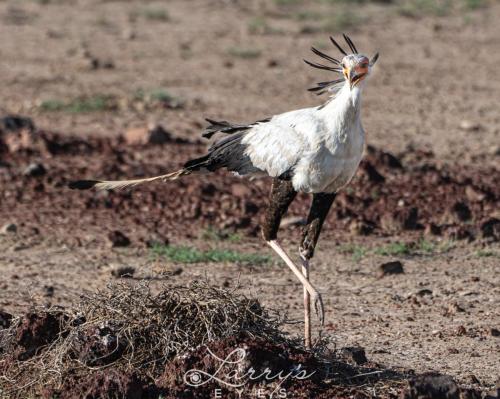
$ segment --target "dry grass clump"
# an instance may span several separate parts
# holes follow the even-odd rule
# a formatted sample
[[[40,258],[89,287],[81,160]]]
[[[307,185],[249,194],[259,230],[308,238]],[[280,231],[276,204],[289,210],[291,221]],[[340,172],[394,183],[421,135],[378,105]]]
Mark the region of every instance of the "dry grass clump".
[[[210,342],[242,333],[274,342],[282,342],[286,340],[278,328],[284,321],[281,317],[262,308],[257,301],[199,281],[188,286],[165,286],[155,295],[145,282],[136,285],[118,284],[111,285],[103,292],[84,295],[72,311],[57,309],[37,309],[26,316],[14,319],[10,328],[0,331],[0,393],[15,390],[18,395],[22,392],[27,395],[38,394],[43,387],[59,388],[67,376],[84,375],[92,371],[111,367],[125,371],[133,370],[149,378],[157,378],[163,370],[166,362],[173,357]]]

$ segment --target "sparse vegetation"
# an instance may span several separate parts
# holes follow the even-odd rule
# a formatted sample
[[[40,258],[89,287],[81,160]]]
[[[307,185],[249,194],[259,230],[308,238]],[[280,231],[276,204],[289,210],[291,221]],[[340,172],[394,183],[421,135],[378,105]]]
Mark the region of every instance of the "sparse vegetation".
[[[261,53],[261,50],[253,48],[231,47],[227,50],[228,54],[235,57],[246,59],[252,59],[260,57]]]
[[[253,18],[249,20],[248,25],[248,29],[251,34],[279,34],[283,33],[283,30],[277,28],[270,25],[270,23],[263,17],[259,16]]]
[[[213,227],[209,227],[203,231],[202,236],[203,239],[215,241],[227,241],[237,243],[235,242],[240,242],[242,238],[240,234],[233,232],[225,230],[220,230]]]
[[[445,253],[454,247],[454,241],[446,241],[438,242],[423,239],[413,242],[395,242],[376,248],[368,248],[361,245],[352,243],[339,246],[339,253],[351,255],[354,262],[357,262],[369,255],[389,256],[430,255],[440,253]],[[484,256],[489,256],[487,252]]]
[[[418,17],[426,15],[442,16],[446,16],[451,12],[453,4],[452,0],[408,0],[400,3],[399,8],[399,13],[404,16],[411,17]]]
[[[112,96],[106,95],[94,95],[96,96],[78,98],[67,101],[53,99],[42,101],[39,107],[43,112],[57,112],[80,113],[86,113],[104,111],[116,109],[116,101]]]
[[[479,257],[491,257],[500,258],[500,252],[488,249],[481,249],[476,252],[476,256]]]
[[[170,16],[168,12],[164,9],[160,8],[147,8],[142,10],[141,15],[146,19],[151,21],[155,21],[166,22],[170,20]]]
[[[324,32],[329,33],[342,31],[353,27],[361,23],[363,19],[359,14],[352,10],[347,8],[343,8],[336,11],[319,20],[317,24],[312,25],[310,24],[304,25],[301,29],[301,33],[311,33]]]
[[[164,257],[174,262],[182,263],[229,262],[236,263],[257,264],[261,265],[261,264],[271,263],[271,257],[267,255],[242,253],[227,249],[220,249],[216,248],[204,251],[192,247],[184,246],[173,246],[155,245],[152,249],[154,255]]]
[[[342,254],[348,254],[352,255],[352,259],[354,262],[358,262],[364,257],[365,257],[368,251],[367,248],[364,247],[360,245],[352,244],[345,244],[347,245],[342,245],[339,249]]]

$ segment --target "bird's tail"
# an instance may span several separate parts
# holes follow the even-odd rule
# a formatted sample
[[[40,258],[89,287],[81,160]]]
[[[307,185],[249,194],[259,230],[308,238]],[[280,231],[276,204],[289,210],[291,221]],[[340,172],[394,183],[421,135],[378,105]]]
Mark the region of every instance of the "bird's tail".
[[[70,182],[68,186],[71,189],[85,190],[95,188],[100,191],[103,190],[118,190],[160,180],[163,181],[175,180],[182,176],[192,173],[190,170],[184,168],[174,172],[163,175],[147,178],[131,180],[108,181],[90,180],[82,180]]]

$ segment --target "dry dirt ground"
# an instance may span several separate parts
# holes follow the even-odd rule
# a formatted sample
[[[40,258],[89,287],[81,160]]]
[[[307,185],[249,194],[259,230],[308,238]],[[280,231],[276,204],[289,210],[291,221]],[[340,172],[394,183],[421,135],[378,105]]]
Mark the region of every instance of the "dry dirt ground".
[[[500,3],[484,1],[331,2],[327,1],[120,1],[0,0],[0,75],[2,79],[1,117],[14,112],[31,118],[37,126],[29,140],[0,147],[0,225],[15,224],[18,231],[0,234],[0,310],[20,314],[33,302],[67,305],[78,299],[79,292],[103,288],[113,277],[110,271],[124,265],[135,268],[134,278],[186,283],[197,278],[235,287],[259,297],[265,305],[287,309],[292,317],[301,318],[301,288],[279,261],[256,265],[240,262],[183,263],[155,255],[147,243],[153,241],[206,249],[215,248],[273,256],[260,240],[257,231],[270,182],[262,180],[247,184],[231,176],[204,177],[146,189],[143,193],[101,195],[67,191],[64,183],[73,178],[140,176],[174,169],[205,148],[198,138],[206,117],[246,122],[325,101],[304,90],[327,76],[304,65],[302,58],[315,59],[308,49],[312,44],[334,55],[327,36],[346,30],[364,52],[382,54],[364,96],[363,120],[370,144],[375,148],[353,183],[353,189],[343,194],[333,209],[313,263],[312,279],[324,295],[327,317],[324,333],[339,347],[356,344],[365,348],[368,358],[391,367],[448,373],[462,383],[488,390],[499,381],[500,347],[500,251],[498,240],[500,161],[500,82],[496,77],[500,56],[498,47]],[[132,146],[121,137],[127,130],[160,124],[173,136],[162,145]],[[296,251],[300,227],[292,223],[281,232],[286,248]],[[406,273],[380,277],[380,263],[400,259]],[[303,217],[307,211],[307,197],[301,197],[290,213]],[[111,247],[118,239],[109,235],[118,230],[132,241],[123,248]],[[26,173],[26,166],[39,162],[46,172]],[[372,166],[385,177],[383,181],[372,175]],[[381,151],[394,154],[402,169]],[[300,335],[300,324],[292,332]]]

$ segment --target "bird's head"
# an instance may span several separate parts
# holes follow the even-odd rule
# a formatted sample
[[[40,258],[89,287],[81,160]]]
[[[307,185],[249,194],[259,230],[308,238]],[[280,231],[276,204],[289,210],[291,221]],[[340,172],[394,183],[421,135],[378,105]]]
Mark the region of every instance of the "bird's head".
[[[370,74],[373,66],[379,57],[378,52],[370,59],[366,56],[358,52],[353,42],[345,33],[343,36],[352,53],[348,54],[331,36],[330,39],[334,46],[345,56],[340,60],[332,57],[312,47],[312,51],[317,55],[335,65],[333,67],[304,60],[307,64],[315,68],[326,70],[337,73],[342,74],[344,77],[331,81],[321,82],[315,87],[308,90],[316,92],[318,95],[330,91],[340,84],[343,84],[347,81],[351,90],[355,87],[360,85]]]

